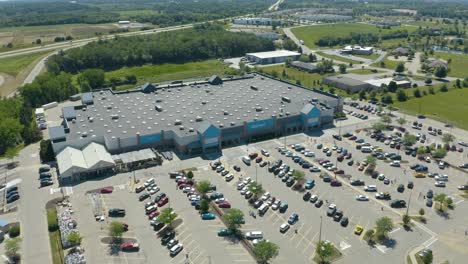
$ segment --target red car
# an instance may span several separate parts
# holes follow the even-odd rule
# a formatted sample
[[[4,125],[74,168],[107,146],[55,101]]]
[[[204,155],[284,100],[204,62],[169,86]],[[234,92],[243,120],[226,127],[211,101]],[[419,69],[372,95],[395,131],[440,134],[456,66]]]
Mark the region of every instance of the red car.
[[[257,157],[256,159],[256,163],[260,163],[262,161],[262,157]]]
[[[121,244],[121,250],[124,251],[138,251],[139,249],[139,244],[134,242],[129,242]]]
[[[333,179],[330,183],[331,186],[337,187],[342,186],[341,182],[337,180]]]
[[[344,157],[347,159],[351,159],[352,158],[352,154],[350,153],[349,153]]]
[[[100,190],[100,191],[102,194],[107,193],[112,193],[113,191],[113,187],[109,186],[111,187],[105,187]]]
[[[182,179],[178,181],[177,184],[179,186],[182,184],[184,184],[188,182],[184,179]]]
[[[227,201],[225,201],[223,202],[219,204],[218,203],[219,208],[231,208],[231,204]]]
[[[155,217],[157,217],[160,213],[160,211],[156,210],[158,211],[154,211],[149,214],[148,217],[150,220],[154,218]]]
[[[249,153],[249,158],[252,160],[256,158],[258,155],[257,153],[251,153],[250,155]]]
[[[160,200],[157,202],[158,207],[161,207],[168,203],[169,199],[167,196],[165,197],[164,197]]]
[[[338,161],[341,162],[343,161],[344,157],[343,155],[339,155],[337,158]]]
[[[349,140],[353,140],[353,141],[357,139],[357,137],[356,136],[353,136],[349,137]]]
[[[458,152],[462,153],[463,152],[463,148],[459,148],[458,151]]]

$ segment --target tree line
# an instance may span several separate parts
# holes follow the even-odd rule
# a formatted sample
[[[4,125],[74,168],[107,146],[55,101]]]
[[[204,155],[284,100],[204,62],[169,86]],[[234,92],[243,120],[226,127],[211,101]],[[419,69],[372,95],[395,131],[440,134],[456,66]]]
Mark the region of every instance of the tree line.
[[[350,43],[354,43],[362,45],[368,45],[376,43],[381,39],[384,39],[405,38],[409,36],[408,30],[397,30],[384,34],[380,35],[372,33],[359,33],[351,32],[348,36],[342,37],[330,36],[326,36],[319,39],[315,44],[319,46],[332,46],[345,45]]]
[[[47,62],[49,72],[58,73],[62,71],[72,73],[76,73],[85,69],[96,68],[107,70],[112,70],[127,66],[136,66],[148,63],[158,64],[165,63],[179,63],[216,58],[242,56],[249,52],[274,50],[274,43],[270,40],[259,38],[249,33],[236,33],[225,31],[220,25],[202,24],[191,29],[175,31],[143,36],[136,36],[97,41],[80,48],[67,50],[51,57]]]

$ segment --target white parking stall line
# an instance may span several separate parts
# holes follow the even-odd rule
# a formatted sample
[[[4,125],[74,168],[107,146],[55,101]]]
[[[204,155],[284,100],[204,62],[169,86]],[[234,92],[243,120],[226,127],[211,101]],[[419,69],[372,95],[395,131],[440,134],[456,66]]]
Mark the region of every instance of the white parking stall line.
[[[463,202],[464,201],[466,200],[460,200],[456,202],[453,204],[457,205]]]
[[[181,243],[185,242],[187,239],[191,238],[191,234],[189,234],[184,238],[180,239]]]
[[[389,234],[392,234],[400,230],[401,230],[401,228],[397,228],[389,232]]]

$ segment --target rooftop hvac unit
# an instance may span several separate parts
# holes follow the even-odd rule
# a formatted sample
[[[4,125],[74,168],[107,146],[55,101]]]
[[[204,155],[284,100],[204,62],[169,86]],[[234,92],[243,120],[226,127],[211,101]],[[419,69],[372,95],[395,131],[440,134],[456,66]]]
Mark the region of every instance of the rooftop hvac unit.
[[[258,112],[260,112],[264,109],[261,107],[257,107],[254,109]]]
[[[292,100],[288,97],[284,96],[282,96],[282,101],[290,103],[291,101]]]
[[[203,121],[203,118],[201,116],[197,116],[196,119],[197,122]]]
[[[119,115],[115,114],[112,114],[111,117],[111,119],[119,119]]]
[[[182,121],[177,119],[176,119],[174,123],[174,125],[181,125],[182,123]]]
[[[112,106],[110,105],[106,107],[108,108],[106,109],[112,109]]]
[[[257,87],[252,85],[249,87],[253,90],[257,91],[260,89]]]
[[[82,132],[81,136],[83,137],[87,137],[88,133],[87,135],[87,132]]]
[[[204,105],[208,103],[205,101],[200,102],[203,104],[201,105]]]
[[[236,123],[234,122],[229,123],[232,125],[230,126],[235,126]]]
[[[189,128],[189,132],[194,132],[194,128]]]
[[[163,110],[163,108],[159,105],[155,105],[155,110],[159,112],[162,112]]]
[[[163,101],[162,99],[158,98],[157,100],[156,98],[156,103],[159,103]]]
[[[89,122],[93,122],[94,118],[92,117],[88,117]]]

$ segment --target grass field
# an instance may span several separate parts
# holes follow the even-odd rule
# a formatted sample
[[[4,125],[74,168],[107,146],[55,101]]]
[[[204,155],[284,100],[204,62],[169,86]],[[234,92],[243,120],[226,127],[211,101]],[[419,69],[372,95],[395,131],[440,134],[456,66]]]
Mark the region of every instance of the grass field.
[[[400,61],[396,61],[388,59],[388,55],[387,57],[385,57],[383,61],[385,64],[385,66],[383,68],[394,70],[398,64],[399,62]],[[373,64],[370,66],[377,67],[381,67],[380,63],[382,62],[378,62]]]
[[[376,71],[376,72],[369,69],[358,69],[356,70],[349,70],[348,73],[364,75],[370,74],[381,73],[384,71]]]
[[[295,83],[299,81],[302,86],[310,88],[319,88],[323,78],[332,74],[321,75],[317,73],[309,73],[292,68],[288,68],[284,65],[273,65],[275,66],[264,67],[260,68],[267,74],[273,75],[273,72],[276,72],[277,76],[282,79]],[[348,97],[350,96],[344,91],[339,89],[335,89],[334,92],[340,95]],[[286,72],[286,76],[282,76],[283,70]],[[324,86],[324,90],[328,91],[328,86]]]
[[[33,26],[19,27],[14,27],[0,28],[0,52],[7,51],[14,49],[27,47],[30,46],[39,46],[31,43],[36,41],[36,39],[41,39],[43,44],[54,42],[54,38],[58,36],[71,36],[76,39],[93,37],[97,34],[108,34],[109,30],[114,30],[118,28],[116,25],[110,24],[97,24],[93,25],[89,24],[66,24],[62,25]],[[11,42],[13,44],[13,48],[9,49],[2,46]]]
[[[359,57],[367,59],[373,60],[377,59],[380,55],[378,54],[372,53],[374,54],[366,55],[353,54],[353,56]]]
[[[361,64],[362,62],[355,60],[350,59],[345,57],[334,55],[327,54],[322,52],[315,52],[319,55],[326,58],[336,61],[336,63],[340,62],[356,64]]]
[[[330,24],[313,26],[309,26],[293,28],[292,31],[296,36],[299,39],[303,40],[306,46],[310,48],[318,48],[318,46],[314,43],[323,37],[327,36],[342,37],[348,36],[350,32],[361,33],[379,33],[380,28],[374,25],[365,24],[357,23],[339,23],[335,24]],[[413,31],[417,29],[417,27],[401,26],[397,27],[393,27],[390,29],[382,29],[381,32],[386,33],[397,30],[406,29],[409,31]]]
[[[60,232],[61,231],[57,230],[53,232],[49,232],[49,237],[52,254],[52,263],[55,264],[63,264],[64,262],[63,250],[62,248]],[[57,217],[57,211],[55,207],[53,208],[48,208],[47,211],[48,218],[53,216]]]
[[[435,52],[436,56],[442,59],[448,61],[446,60],[451,59],[451,63],[449,64],[449,68],[450,70],[448,74],[450,76],[462,78],[468,77],[468,54],[457,54],[442,52]]]
[[[113,77],[116,78],[120,78],[126,75],[132,74],[136,76],[139,84],[142,84],[146,82],[155,82],[153,83],[175,80],[208,77],[214,74],[220,75],[224,75],[228,68],[225,63],[215,60],[206,60],[208,61],[186,63],[184,64],[173,64],[151,65],[144,65],[144,66],[124,68],[106,73],[106,78],[109,79]],[[119,89],[124,89],[133,88],[134,84],[130,86],[123,86],[117,88]]]
[[[412,98],[411,100],[404,102],[397,102],[393,104],[404,112],[415,115],[419,114],[419,108],[422,114],[438,120],[442,122],[449,122],[463,129],[468,129],[468,105],[466,99],[468,96],[468,89],[456,89],[454,88],[445,93],[439,92],[434,95],[428,95],[421,98]]]
[[[0,65],[0,72],[8,74],[16,77],[18,74],[20,72],[37,59],[38,59],[49,53],[51,53],[51,51],[44,51],[46,52],[41,52],[30,54],[6,58],[1,60]]]

